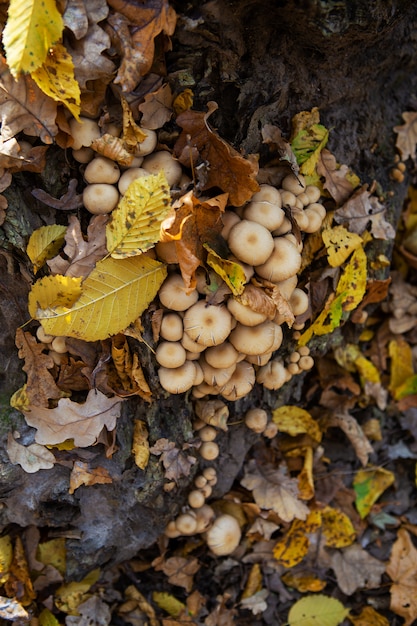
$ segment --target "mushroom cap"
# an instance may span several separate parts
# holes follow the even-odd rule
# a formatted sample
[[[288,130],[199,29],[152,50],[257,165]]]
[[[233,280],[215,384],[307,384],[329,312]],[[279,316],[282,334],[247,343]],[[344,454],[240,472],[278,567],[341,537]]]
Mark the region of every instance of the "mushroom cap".
[[[307,294],[303,290],[299,288],[295,288],[289,300],[289,303],[295,317],[296,316],[301,315],[307,311],[309,304],[309,298]]]
[[[301,256],[294,245],[288,240],[283,237],[277,237],[274,241],[274,249],[267,261],[263,264],[256,267],[256,273],[260,276],[272,282],[278,282],[283,281],[297,274],[301,266]]]
[[[164,172],[168,183],[170,187],[174,186],[180,181],[182,174],[182,168],[180,163],[167,151],[163,150],[158,152],[154,152],[145,157],[145,158],[141,166],[151,174],[158,174],[162,169]]]
[[[180,342],[170,341],[162,341],[156,348],[155,356],[158,363],[165,368],[177,368],[183,365],[186,360],[186,352]]]
[[[274,390],[281,388],[289,379],[289,375],[283,363],[278,360],[272,360],[266,365],[260,368],[256,376],[256,381],[261,384],[267,389]]]
[[[184,332],[181,342],[186,351],[193,353],[199,353],[203,352],[206,348],[207,347],[194,341]]]
[[[308,196],[311,204],[319,201],[321,194],[320,189],[314,185],[308,185],[305,190],[305,192]]]
[[[149,172],[144,169],[140,167],[130,167],[121,175],[118,184],[119,191],[123,195],[125,194],[130,184],[135,180],[142,177],[149,176]]]
[[[321,216],[318,211],[313,208],[308,207],[305,211],[305,215],[308,221],[307,226],[303,227],[304,232],[308,233],[312,233],[316,232],[321,228],[323,220]]]
[[[272,252],[274,245],[273,238],[269,230],[260,224],[246,219],[236,224],[230,231],[228,239],[228,245],[231,251],[239,260],[252,265],[259,265],[265,262]]]
[[[233,363],[230,367],[226,368],[219,368],[213,367],[205,360],[204,356],[200,356],[199,363],[203,372],[204,380],[208,385],[221,387],[228,382],[234,372],[236,367],[236,363]]]
[[[277,325],[268,320],[256,326],[247,326],[239,323],[230,335],[230,341],[237,351],[249,355],[259,355],[263,353],[271,351],[271,348],[275,340],[275,336]]]
[[[229,310],[235,319],[242,324],[249,326],[255,326],[264,322],[267,318],[267,314],[260,313],[241,303],[235,298],[231,297],[227,302],[227,306]]]
[[[234,401],[239,398],[246,396],[252,389],[255,383],[255,372],[253,366],[249,363],[245,361],[241,361],[237,365],[234,373],[226,385],[221,390],[221,394],[225,399]]]
[[[110,213],[117,205],[119,201],[119,193],[117,188],[110,184],[102,183],[95,183],[87,185],[83,192],[83,203],[85,208],[92,214],[103,214]]]
[[[230,313],[226,307],[221,305],[209,305],[204,301],[198,301],[186,311],[183,319],[184,331],[191,339],[199,344],[206,346],[212,346],[220,344],[227,338],[231,330],[232,318]]]
[[[167,277],[159,291],[158,294],[159,299],[162,305],[169,309],[176,311],[183,311],[187,309],[192,305],[197,302],[199,296],[197,291],[193,290],[188,294],[182,277],[179,273],[173,273]]]
[[[183,334],[183,325],[182,318],[176,313],[170,313],[168,312],[163,315],[161,323],[160,332],[160,336],[164,339],[168,341],[181,341]]]
[[[197,520],[195,515],[191,513],[183,513],[176,518],[175,523],[177,530],[183,535],[192,535],[196,532],[197,524]]]
[[[281,207],[281,198],[279,190],[273,186],[268,184],[261,184],[259,191],[254,194],[251,199],[251,202],[265,202]]]
[[[206,460],[215,460],[219,455],[219,446],[213,441],[209,441],[207,442],[203,442],[199,449],[199,453],[202,458]]]
[[[196,533],[204,532],[207,530],[215,516],[214,510],[208,504],[204,504],[196,511],[197,525]]]
[[[170,393],[175,394],[183,393],[188,390],[193,386],[196,374],[195,366],[193,361],[185,361],[185,363],[179,367],[173,368],[159,367],[158,374],[160,383],[163,388]]]
[[[279,228],[284,220],[285,214],[281,207],[281,197],[278,193],[279,197],[279,205],[264,201],[251,201],[244,210],[244,219],[252,221],[262,225],[270,231],[273,231]]]
[[[223,228],[220,233],[224,239],[228,238],[230,231],[236,224],[240,222],[240,218],[235,212],[230,210],[227,210],[222,214],[221,219],[223,224]]]
[[[236,549],[240,542],[241,536],[241,531],[238,521],[232,516],[228,514],[223,514],[216,518],[211,527],[206,534],[207,545],[214,554],[218,556],[223,556],[231,554]]]
[[[146,133],[146,138],[142,142],[138,143],[135,153],[136,156],[145,156],[152,153],[157,145],[157,135],[155,131],[147,128],[142,128],[143,132]]]
[[[197,490],[192,490],[188,495],[188,504],[193,508],[199,508],[203,506],[205,502],[205,497],[201,490],[195,489]]]
[[[84,175],[85,180],[89,183],[106,183],[110,184],[117,183],[120,177],[120,170],[118,164],[107,157],[101,156],[97,156],[89,162],[85,170]]]
[[[84,117],[80,117],[78,122],[75,118],[70,118],[69,124],[73,141],[73,148],[77,150],[83,146],[89,147],[94,139],[100,138],[100,129],[96,120]]]
[[[238,357],[238,353],[231,343],[229,341],[225,341],[220,344],[206,349],[205,354],[205,358],[206,362],[214,368],[227,368],[232,366],[237,363]]]
[[[300,194],[306,190],[305,180],[303,176],[300,174],[296,176],[292,174],[288,174],[282,181],[281,185],[283,189],[291,192],[296,195]]]
[[[245,415],[245,423],[247,427],[257,433],[262,433],[265,429],[268,422],[268,416],[267,412],[263,409],[259,408],[254,408],[247,411]]]

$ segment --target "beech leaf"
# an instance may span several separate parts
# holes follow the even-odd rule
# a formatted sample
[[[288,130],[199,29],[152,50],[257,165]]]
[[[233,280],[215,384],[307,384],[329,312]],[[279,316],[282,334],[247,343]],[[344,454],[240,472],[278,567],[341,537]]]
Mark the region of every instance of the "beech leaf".
[[[331,566],[336,575],[338,585],[343,593],[347,595],[351,595],[358,589],[371,589],[378,588],[381,583],[381,577],[385,570],[385,564],[371,555],[357,544],[354,544],[341,551],[334,551],[330,558]]]
[[[86,401],[81,404],[66,398],[59,400],[57,407],[53,409],[38,407],[32,407],[30,411],[24,412],[27,423],[37,429],[35,440],[39,444],[49,445],[58,444],[73,438],[75,447],[87,447],[95,444],[101,431],[105,426],[110,432],[114,429],[121,410],[121,399],[117,397],[108,398],[98,390],[93,389],[88,392]]]
[[[204,246],[208,252],[207,263],[224,281],[231,290],[234,295],[240,295],[244,290],[247,279],[242,265],[236,262],[223,258],[216,253],[208,244],[204,244]]]
[[[64,243],[64,238],[67,228],[56,224],[53,225],[43,226],[33,232],[29,240],[26,251],[30,259],[34,265],[34,272],[36,273],[43,265],[45,261],[54,257]]]
[[[289,626],[337,626],[342,623],[350,611],[344,607],[341,602],[334,598],[323,595],[315,595],[302,598],[294,603],[289,612],[288,619]]]
[[[85,340],[90,342],[107,338],[125,329],[141,315],[155,297],[167,274],[166,265],[146,257],[141,256],[128,259],[116,260],[110,257],[99,261],[95,268],[83,282],[81,295],[72,308],[60,306],[51,307],[50,305],[38,307],[36,314],[47,334],[67,336]]]
[[[28,446],[23,446],[16,441],[11,433],[9,433],[7,446],[7,450],[11,463],[15,465],[19,463],[25,472],[30,473],[34,473],[42,469],[51,469],[54,465],[56,461],[54,455],[45,447],[37,443],[31,444]]]
[[[10,0],[6,25],[3,34],[3,38],[8,64],[15,77],[22,72],[33,72],[44,63],[49,50],[62,36],[63,28],[63,19],[57,8],[55,0],[44,0],[40,2],[36,0]]]
[[[139,178],[131,183],[117,207],[112,213],[110,220],[106,227],[107,248],[113,258],[120,259],[138,255],[150,248],[160,239],[160,225],[170,211],[170,195],[169,186],[163,171],[158,174]]]
[[[29,312],[32,318],[36,317],[38,309],[54,309],[57,307],[62,307],[68,310],[79,298],[82,292],[81,283],[81,278],[68,277],[59,275],[47,276],[40,279],[34,283],[28,297],[28,306]]]

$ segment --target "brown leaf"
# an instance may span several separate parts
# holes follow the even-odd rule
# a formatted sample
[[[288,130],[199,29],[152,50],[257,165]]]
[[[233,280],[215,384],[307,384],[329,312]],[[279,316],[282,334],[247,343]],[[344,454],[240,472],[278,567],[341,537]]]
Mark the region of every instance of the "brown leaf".
[[[69,224],[65,236],[66,244],[64,252],[68,260],[59,255],[48,261],[47,262],[52,273],[75,277],[87,277],[94,267],[97,261],[103,258],[107,254],[105,228],[108,219],[108,215],[98,215],[91,218],[87,231],[87,240],[84,239],[78,218],[72,214],[69,219]]]
[[[37,86],[29,75],[21,75],[16,82],[11,74],[4,58],[0,56],[0,99],[1,133],[3,141],[10,139],[22,130],[29,135],[39,136],[44,144],[51,144],[58,131],[58,127],[55,122],[57,110],[56,102],[44,94]]]
[[[226,592],[221,596],[217,596],[217,605],[206,618],[204,622],[204,626],[235,626],[238,613],[235,607],[228,609],[226,606],[230,599],[230,595]]]
[[[19,536],[16,536],[12,562],[8,574],[8,578],[5,584],[5,589],[8,596],[16,598],[23,606],[28,606],[36,597],[31,580],[29,570],[23,545]]]
[[[62,390],[57,387],[53,377],[49,371],[54,365],[53,358],[44,353],[45,345],[37,342],[35,337],[19,328],[16,330],[16,345],[19,351],[19,357],[26,361],[22,368],[26,372],[27,376],[26,393],[30,403],[31,408],[40,407],[48,407],[49,400],[55,400],[61,398],[66,395]]]
[[[187,167],[196,166],[200,163],[208,163],[207,179],[201,188],[204,190],[216,187],[229,194],[229,200],[232,205],[240,206],[250,199],[255,192],[260,189],[256,179],[258,168],[257,164],[241,156],[237,151],[214,132],[208,124],[207,119],[217,108],[217,104],[209,101],[207,113],[188,110],[178,116],[176,122],[183,130],[174,147],[174,153],[183,165]],[[196,162],[196,152],[198,156],[198,162]]]
[[[417,617],[417,580],[416,575],[417,551],[408,532],[401,527],[398,532],[397,539],[393,546],[389,563],[386,568],[386,573],[389,575],[393,582],[390,590],[391,594],[391,610],[395,613],[403,617],[405,621],[404,626],[410,626]]]
[[[17,442],[11,433],[8,434],[7,452],[11,463],[15,465],[19,464],[26,473],[33,473],[43,469],[51,469],[55,463],[55,457],[47,448],[39,444],[31,444],[28,446],[24,446]]]
[[[223,227],[221,219],[221,215],[224,211],[227,199],[227,194],[223,194],[200,203],[191,190],[173,205],[174,212],[161,224],[161,242],[174,241],[179,262],[181,272],[186,288],[191,289],[195,288],[196,282],[195,272],[198,267],[203,264],[207,254],[203,244],[214,244]]]
[[[91,468],[88,463],[80,461],[75,461],[70,477],[70,483],[69,494],[73,494],[76,489],[83,485],[105,484],[113,482],[108,470],[102,467]]]
[[[78,182],[76,179],[70,179],[68,186],[68,191],[58,199],[55,198],[42,189],[33,189],[32,194],[33,196],[47,205],[58,210],[75,210],[80,208],[83,206],[82,195],[76,193],[76,189]]]
[[[343,593],[350,596],[358,589],[371,589],[378,588],[381,583],[381,577],[385,570],[385,564],[372,556],[358,544],[354,544],[342,550],[334,551],[331,555],[330,560],[331,566],[335,573],[339,587]]]
[[[106,32],[96,23],[102,20],[107,16],[108,10],[106,3],[100,3],[105,10],[101,13],[99,20],[94,20],[89,15],[88,26],[88,30],[85,36],[78,40],[73,38],[66,41],[66,47],[73,60],[75,77],[82,90],[88,91],[88,83],[99,80],[103,86],[107,85],[113,78],[115,67],[112,61],[102,53],[109,49],[111,45],[110,39]]]
[[[156,564],[153,568],[157,571],[163,571],[166,576],[168,576],[168,582],[171,584],[183,587],[188,592],[192,591],[193,583],[193,575],[200,569],[200,565],[198,561],[195,557],[186,558],[176,556],[178,557],[171,557]]]
[[[83,374],[83,370],[87,367],[83,361],[77,360],[72,357],[66,358],[64,354],[60,364],[58,377],[56,381],[58,387],[64,391],[70,393],[73,391],[81,391],[90,389],[88,378]]]
[[[270,295],[269,295],[259,286],[250,283],[245,288],[242,294],[235,297],[239,302],[245,306],[247,306],[256,312],[266,315],[269,319],[273,319],[275,316],[277,311],[277,307]]]
[[[155,91],[146,95],[143,103],[138,106],[139,110],[142,114],[141,124],[146,128],[153,129],[159,129],[171,118],[173,113],[172,108],[172,92],[169,84],[165,84]]]
[[[350,441],[355,451],[358,458],[364,467],[367,465],[369,459],[369,455],[374,451],[369,441],[355,418],[345,410],[332,414],[329,425],[339,427],[346,435]]]
[[[120,84],[124,92],[132,91],[143,76],[149,72],[153,62],[155,47],[154,40],[162,31],[169,36],[174,33],[176,22],[176,13],[167,0],[148,0],[141,3],[139,9],[136,1],[122,0],[109,0],[109,5],[125,19],[121,22],[119,14],[112,15],[108,20],[120,38],[120,43],[123,49],[123,58],[116,78],[113,83]],[[126,39],[126,27],[129,22],[132,27],[130,37]]]
[[[189,476],[192,465],[194,465],[196,461],[195,457],[189,456],[175,446],[175,443],[165,438],[161,438],[156,441],[154,446],[149,449],[151,453],[160,456],[165,469],[165,477],[170,480],[177,482],[181,476]],[[186,444],[184,447],[187,448]]]
[[[272,157],[276,153],[280,161],[286,163],[290,166],[293,173],[297,176],[299,172],[299,167],[295,156],[292,150],[290,143],[284,138],[282,136],[280,129],[274,125],[266,124],[262,129],[262,133],[263,143],[268,144]]]
[[[119,397],[108,398],[98,390],[90,390],[84,403],[73,402],[67,398],[61,399],[55,409],[48,409],[40,407],[32,407],[30,412],[24,412],[27,423],[37,429],[35,441],[42,444],[50,445],[63,442],[68,439],[73,439],[75,447],[87,447],[95,444],[101,430],[105,427],[110,431],[114,429],[121,410],[121,401]]]
[[[325,181],[323,187],[328,190],[330,194],[335,201],[339,205],[346,201],[351,195],[354,188],[352,184],[346,177],[350,169],[345,165],[338,165],[334,156],[329,150],[325,148],[321,151],[317,165],[317,173],[325,178]]]
[[[399,126],[395,126],[393,130],[398,134],[396,142],[396,147],[400,152],[402,160],[406,161],[410,156],[415,162],[416,158],[417,134],[417,112],[403,112],[402,114],[405,124]]]
[[[391,224],[385,220],[386,208],[379,203],[378,199],[367,190],[367,184],[358,189],[353,195],[344,205],[335,211],[334,216],[335,221],[339,224],[346,224],[350,233],[356,233],[360,235],[364,232],[370,222],[371,224],[371,233],[377,239],[391,239],[395,237],[395,230]]]

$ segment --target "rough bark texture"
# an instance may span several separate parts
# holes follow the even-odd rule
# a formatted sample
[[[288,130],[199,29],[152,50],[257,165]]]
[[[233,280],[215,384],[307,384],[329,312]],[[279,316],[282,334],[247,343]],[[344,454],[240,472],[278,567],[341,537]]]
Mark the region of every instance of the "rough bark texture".
[[[332,129],[330,147],[340,162],[349,164],[366,183],[376,179],[384,190],[394,190],[390,202],[392,224],[396,223],[405,193],[405,184],[394,187],[387,176],[394,157],[393,126],[400,123],[401,112],[415,107],[417,79],[417,6],[413,0],[320,2],[312,0],[302,2],[255,0],[217,2],[178,2],[173,5],[181,16],[168,66],[178,85],[191,86],[196,96],[195,108],[205,109],[206,101],[215,100],[220,107],[212,119],[220,134],[246,153],[262,152],[260,127],[271,122],[287,134],[293,114],[319,106],[322,124]],[[117,428],[118,451],[110,461],[101,453],[95,459],[115,477],[113,484],[78,489],[73,495],[68,495],[69,468],[62,465],[30,476],[9,462],[4,444],[0,450],[0,494],[3,507],[0,512],[1,524],[37,525],[60,529],[68,539],[68,574],[78,578],[93,567],[124,560],[156,539],[167,520],[184,504],[189,479],[185,480],[169,494],[162,491],[163,473],[155,456],[144,473],[133,464],[130,453],[133,418],[145,418],[149,425],[151,443],[163,436],[180,446],[192,437],[191,423],[192,409],[188,398],[162,395],[157,385],[150,354],[142,352],[157,399],[150,407],[136,398],[127,403]],[[9,194],[17,194],[27,222],[27,232],[17,232],[11,211],[2,233],[0,327],[0,383],[3,396],[1,430],[3,445],[11,427],[20,431],[23,444],[33,442],[33,432],[16,413],[7,409],[7,398],[24,380],[14,346],[14,329],[25,321],[26,282],[22,279],[24,239],[32,229],[50,221],[27,192],[33,180],[18,178]],[[228,491],[254,438],[240,425],[221,436],[220,477],[215,496]],[[250,396],[232,406],[232,420],[252,404],[273,406],[291,397],[292,402],[301,396],[303,380],[297,376],[280,394],[264,393],[257,387]],[[331,340],[343,341],[343,333],[335,333]],[[63,181],[50,181],[51,194],[55,185]]]

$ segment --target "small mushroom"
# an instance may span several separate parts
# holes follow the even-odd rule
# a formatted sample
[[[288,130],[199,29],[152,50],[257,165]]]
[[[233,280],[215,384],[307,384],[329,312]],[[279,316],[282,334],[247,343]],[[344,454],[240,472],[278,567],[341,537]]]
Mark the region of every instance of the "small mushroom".
[[[280,389],[289,379],[290,375],[280,360],[273,360],[259,369],[256,376],[256,381],[261,384],[266,388],[272,390]]]
[[[199,508],[204,505],[206,499],[204,495],[201,490],[192,490],[188,495],[188,502],[189,506],[195,509]]]
[[[212,367],[205,359],[202,355],[199,360],[199,364],[202,369],[205,382],[210,385],[213,386],[223,387],[229,380],[234,372],[236,368],[236,363],[232,364],[229,368],[218,368]]]
[[[142,166],[145,170],[151,174],[156,174],[163,170],[170,188],[171,187],[177,184],[181,178],[182,172],[182,168],[179,162],[167,151],[161,151],[157,152],[154,152],[145,157]]]
[[[236,224],[231,230],[227,241],[231,252],[240,260],[254,266],[259,265],[265,262],[273,251],[274,245],[273,238],[269,230],[260,224],[246,219]]]
[[[185,363],[179,367],[173,368],[159,367],[158,374],[160,383],[163,388],[170,393],[175,394],[182,393],[190,389],[194,384],[196,373],[194,362],[190,361],[185,361]]]
[[[93,184],[89,184],[83,191],[83,203],[85,208],[92,214],[106,214],[111,212],[117,205],[119,201],[119,193],[116,187],[110,184],[102,183],[97,183]]]
[[[117,183],[120,177],[120,170],[117,163],[106,157],[102,156],[98,156],[89,162],[85,170],[84,175],[85,180],[89,183],[103,183],[112,184]]]
[[[289,303],[295,317],[296,316],[301,315],[307,311],[309,304],[309,299],[307,294],[299,288],[295,288],[289,300]]]
[[[306,191],[305,180],[304,178],[300,173],[297,177],[292,174],[288,174],[282,181],[281,185],[284,190],[292,192],[294,195],[298,195],[305,191]]]
[[[200,508],[195,511],[196,515],[197,522],[197,526],[196,533],[201,533],[207,531],[207,530],[214,519],[215,515],[214,510],[208,504],[203,504]]]
[[[233,401],[245,396],[251,391],[255,383],[255,372],[253,366],[249,363],[245,361],[242,361],[236,365],[236,370],[226,385],[221,389],[221,394],[225,399]]]
[[[207,348],[205,352],[205,359],[208,364],[214,368],[227,368],[235,365],[238,359],[238,352],[229,341],[225,341],[218,345]]]
[[[212,346],[220,344],[227,338],[231,330],[231,315],[225,306],[209,305],[203,301],[198,301],[186,311],[183,321],[185,333],[194,341],[205,346]]]
[[[236,320],[242,324],[249,326],[256,326],[267,320],[267,315],[263,313],[260,313],[241,303],[236,299],[236,298],[232,297],[228,299],[227,305],[228,309]]]
[[[181,341],[183,334],[183,325],[182,318],[176,313],[165,313],[162,318],[160,330],[160,336],[164,339],[168,341]]]
[[[156,348],[155,356],[158,363],[165,368],[177,368],[183,365],[186,360],[186,352],[180,342],[168,341],[162,341]]]
[[[58,336],[53,339],[51,346],[52,350],[60,354],[65,354],[67,351],[66,338],[63,336]]]
[[[308,185],[305,190],[305,192],[309,198],[311,204],[319,201],[321,193],[319,188],[314,185]]]
[[[121,175],[118,184],[118,188],[121,194],[124,195],[130,185],[133,181],[146,176],[149,176],[149,172],[144,169],[140,167],[130,167]]]
[[[206,532],[206,542],[212,553],[218,556],[223,556],[231,554],[236,549],[240,542],[241,538],[241,531],[238,521],[232,516],[228,514],[223,514],[216,518],[210,529]]]
[[[220,233],[224,239],[228,239],[229,234],[231,230],[236,224],[240,222],[240,217],[233,211],[227,210],[222,214],[221,219],[223,224],[223,228]]]
[[[213,441],[203,442],[199,449],[199,454],[203,459],[211,461],[216,459],[219,455],[219,448],[217,444]]]
[[[321,228],[323,220],[322,219],[318,212],[313,209],[307,208],[305,211],[305,215],[308,221],[307,225],[302,230],[307,233],[312,233],[317,232]]]
[[[270,351],[275,339],[276,328],[280,328],[271,321],[269,320],[255,326],[246,326],[239,323],[230,335],[230,341],[237,351],[249,355],[259,355],[264,353]]]
[[[145,156],[150,154],[154,151],[157,144],[157,135],[155,131],[150,129],[142,128],[143,132],[146,134],[146,138],[142,142],[138,143],[136,148],[135,155],[138,156]]]
[[[70,129],[73,140],[73,149],[77,150],[84,146],[87,147],[91,146],[92,141],[99,138],[101,133],[98,124],[95,120],[84,117],[80,117],[78,122],[75,118],[71,118],[69,122]]]
[[[257,433],[263,433],[265,429],[268,422],[268,416],[267,412],[263,409],[259,408],[253,408],[246,412],[244,420],[247,427]]]
[[[175,521],[175,525],[177,530],[183,535],[188,536],[192,535],[196,532],[197,524],[196,516],[190,512],[184,513],[178,516]]]
[[[283,237],[278,237],[274,239],[274,249],[267,261],[263,264],[256,267],[256,273],[260,276],[272,282],[278,282],[283,281],[297,274],[301,266],[301,256],[294,245],[289,241]]]
[[[198,435],[203,442],[208,441],[213,441],[217,438],[217,433],[216,429],[211,426],[206,425],[198,431]]]
[[[197,291],[193,290],[187,293],[185,285],[181,275],[173,272],[173,274],[169,275],[158,292],[160,303],[168,309],[175,311],[184,311],[197,302],[199,296]]]
[[[38,340],[42,343],[47,344],[52,343],[53,339],[54,341],[54,336],[52,335],[46,334],[42,326],[41,325],[37,328],[36,332],[36,336]]]

